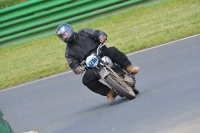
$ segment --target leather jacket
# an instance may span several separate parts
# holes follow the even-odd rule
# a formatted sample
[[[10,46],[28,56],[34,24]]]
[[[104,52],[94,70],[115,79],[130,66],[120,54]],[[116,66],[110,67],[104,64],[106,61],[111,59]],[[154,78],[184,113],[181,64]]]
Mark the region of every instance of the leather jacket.
[[[75,74],[76,72],[76,68],[79,67],[81,62],[86,59],[86,57],[92,53],[92,52],[96,51],[97,48],[100,43],[99,39],[100,35],[107,36],[105,32],[98,30],[88,28],[84,28],[75,33],[74,35],[73,42],[72,40],[69,44],[68,42],[66,48],[65,52],[65,56],[70,67],[73,71]]]

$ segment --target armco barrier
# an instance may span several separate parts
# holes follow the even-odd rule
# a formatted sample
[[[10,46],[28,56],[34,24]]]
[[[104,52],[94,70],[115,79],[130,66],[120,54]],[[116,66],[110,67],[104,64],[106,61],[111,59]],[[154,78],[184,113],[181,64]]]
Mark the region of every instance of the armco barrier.
[[[27,40],[31,40],[38,37],[50,35],[55,33],[56,28],[59,24],[64,22],[71,23],[100,14],[117,9],[131,5],[143,0],[132,0],[128,1],[122,0],[32,0],[24,3],[13,6],[0,10],[0,46],[22,42]]]

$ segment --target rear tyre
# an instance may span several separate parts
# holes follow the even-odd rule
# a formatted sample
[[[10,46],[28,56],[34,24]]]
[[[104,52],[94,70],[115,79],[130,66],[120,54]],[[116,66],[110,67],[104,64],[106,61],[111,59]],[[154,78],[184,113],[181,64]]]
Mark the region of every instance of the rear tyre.
[[[130,100],[135,98],[135,94],[130,86],[129,86],[122,80],[121,79],[118,75],[118,78],[114,73],[110,72],[110,73],[105,79],[108,84],[115,89],[116,89],[117,93],[122,97],[124,96],[129,99],[130,99]]]

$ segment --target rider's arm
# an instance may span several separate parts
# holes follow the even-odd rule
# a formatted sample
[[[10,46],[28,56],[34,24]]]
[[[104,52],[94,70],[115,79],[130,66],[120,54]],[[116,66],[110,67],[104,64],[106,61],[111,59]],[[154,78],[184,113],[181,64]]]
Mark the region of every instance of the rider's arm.
[[[77,68],[81,66],[80,65],[78,61],[79,60],[76,60],[73,56],[68,54],[68,50],[66,50],[65,55],[67,61],[70,67],[73,71],[75,74],[79,74],[77,72]]]
[[[83,28],[85,29],[82,29],[78,32],[85,32],[89,34],[90,34],[91,37],[96,40],[100,41],[100,37],[102,36],[106,36],[107,37],[106,33],[100,30],[98,30],[87,28]]]
[[[78,64],[77,60],[73,60],[73,58],[67,57],[66,58],[68,63],[70,67],[76,75],[77,73],[78,75],[77,71],[76,71],[79,66],[80,68],[79,62]]]

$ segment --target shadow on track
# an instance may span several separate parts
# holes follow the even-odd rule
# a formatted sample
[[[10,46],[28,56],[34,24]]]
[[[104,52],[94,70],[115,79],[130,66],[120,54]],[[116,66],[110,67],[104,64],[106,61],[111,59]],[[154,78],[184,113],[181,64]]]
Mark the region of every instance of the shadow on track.
[[[90,112],[103,110],[108,109],[115,106],[125,103],[130,101],[132,101],[126,98],[118,98],[116,99],[115,100],[110,106],[107,102],[103,102],[102,104],[99,104],[95,106],[91,106],[91,108],[83,109],[85,110],[79,110],[81,111],[77,113],[89,113]]]

